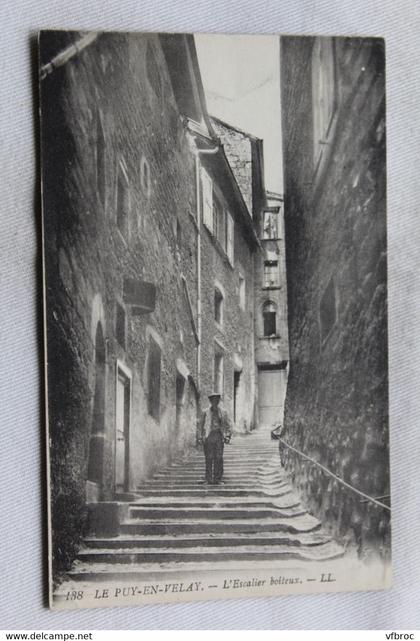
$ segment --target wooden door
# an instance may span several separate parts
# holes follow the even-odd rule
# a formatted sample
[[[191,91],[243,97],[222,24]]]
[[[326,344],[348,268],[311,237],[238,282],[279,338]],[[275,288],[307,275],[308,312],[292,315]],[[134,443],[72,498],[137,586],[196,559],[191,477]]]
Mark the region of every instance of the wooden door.
[[[258,390],[259,422],[261,426],[273,426],[277,423],[283,421],[284,402],[285,396],[287,375],[285,369],[269,369],[265,370],[259,370],[258,375]]]

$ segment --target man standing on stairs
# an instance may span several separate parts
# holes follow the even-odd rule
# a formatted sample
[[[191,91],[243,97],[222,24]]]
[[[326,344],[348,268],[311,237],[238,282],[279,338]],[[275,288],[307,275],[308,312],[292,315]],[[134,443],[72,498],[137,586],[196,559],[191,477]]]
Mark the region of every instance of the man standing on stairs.
[[[222,481],[223,473],[223,454],[224,444],[230,442],[231,434],[231,425],[226,411],[220,407],[221,394],[217,393],[209,394],[210,405],[207,409],[203,411],[198,428],[197,438],[197,442],[204,445],[204,449],[206,470],[206,482],[210,484],[218,484]]]

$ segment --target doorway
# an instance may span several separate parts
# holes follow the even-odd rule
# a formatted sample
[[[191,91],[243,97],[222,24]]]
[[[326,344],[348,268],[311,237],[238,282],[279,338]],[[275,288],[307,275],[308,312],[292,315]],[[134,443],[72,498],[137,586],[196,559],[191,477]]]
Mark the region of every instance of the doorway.
[[[287,372],[286,368],[277,368],[258,369],[258,392],[259,422],[260,426],[272,427],[279,422],[283,423],[284,406],[287,382]]]
[[[129,487],[129,439],[130,423],[131,401],[131,375],[118,363],[117,368],[116,399],[115,442],[115,493],[128,491]]]

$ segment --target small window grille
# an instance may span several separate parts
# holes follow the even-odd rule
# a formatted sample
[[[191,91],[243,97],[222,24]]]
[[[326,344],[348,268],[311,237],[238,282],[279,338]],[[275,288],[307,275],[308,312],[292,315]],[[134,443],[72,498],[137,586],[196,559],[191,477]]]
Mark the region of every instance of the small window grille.
[[[269,301],[263,306],[263,314],[264,336],[266,337],[275,336],[277,331],[276,322],[276,316],[277,312],[276,307],[274,303]]]

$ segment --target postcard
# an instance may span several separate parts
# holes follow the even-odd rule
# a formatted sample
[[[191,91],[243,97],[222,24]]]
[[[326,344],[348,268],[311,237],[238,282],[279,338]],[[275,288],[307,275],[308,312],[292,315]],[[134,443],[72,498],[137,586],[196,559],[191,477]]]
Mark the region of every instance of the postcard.
[[[59,609],[387,588],[391,582],[391,563],[388,417],[385,48],[382,38],[358,37],[86,32],[48,30],[39,35],[45,335],[47,410],[50,606]]]

